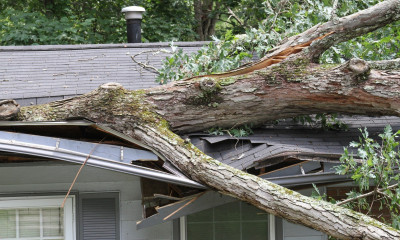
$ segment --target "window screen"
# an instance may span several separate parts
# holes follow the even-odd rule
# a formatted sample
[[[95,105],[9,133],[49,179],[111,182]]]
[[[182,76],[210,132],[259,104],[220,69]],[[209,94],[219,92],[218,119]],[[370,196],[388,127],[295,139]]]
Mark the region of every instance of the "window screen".
[[[187,236],[188,240],[218,240],[222,239],[237,240],[268,240],[268,214],[246,203],[238,202],[234,202],[206,210],[187,216]]]
[[[6,238],[7,239],[13,239],[32,238],[40,240],[45,239],[53,239],[55,240],[64,239],[64,231],[63,210],[60,208],[23,208],[17,209],[0,210],[0,239]]]
[[[0,198],[0,239],[15,240],[75,240],[74,206],[74,197],[67,198],[64,209],[60,207],[63,200],[63,198],[48,196],[50,197],[20,197]]]

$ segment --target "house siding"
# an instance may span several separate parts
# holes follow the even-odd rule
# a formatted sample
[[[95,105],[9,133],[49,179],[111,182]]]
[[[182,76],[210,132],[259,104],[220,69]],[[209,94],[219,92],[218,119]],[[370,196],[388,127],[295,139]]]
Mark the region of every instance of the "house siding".
[[[121,240],[168,240],[172,239],[173,225],[171,222],[140,230],[136,230],[136,222],[142,219],[142,210],[141,199],[140,178],[131,175],[114,172],[93,167],[85,166],[72,190],[78,196],[93,193],[119,193],[119,211],[120,221],[119,234]],[[0,169],[0,188],[1,196],[28,196],[34,194],[65,194],[69,187],[80,165],[63,164],[41,165],[23,164],[1,164]]]

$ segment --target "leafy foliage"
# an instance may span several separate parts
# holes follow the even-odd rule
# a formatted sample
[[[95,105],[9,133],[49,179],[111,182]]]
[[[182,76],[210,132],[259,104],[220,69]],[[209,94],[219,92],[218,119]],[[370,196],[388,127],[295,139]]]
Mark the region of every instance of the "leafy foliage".
[[[144,1],[141,1],[141,6],[145,7],[146,11],[143,20],[143,37],[145,42],[159,42],[182,41],[192,41],[196,39],[196,34],[193,29],[195,23],[193,9],[191,1],[177,0],[148,0]],[[140,4],[136,3],[134,4],[138,5]]]
[[[228,129],[224,129],[220,127],[214,127],[208,130],[208,133],[212,135],[215,135],[220,136],[225,134],[226,133],[230,135],[231,136],[239,138],[239,137],[243,137],[248,136],[254,133],[252,129],[252,126],[246,125],[244,125],[239,127]]]
[[[189,54],[183,53],[182,49],[177,49],[173,45],[172,48],[176,51],[172,56],[168,57],[164,61],[162,66],[159,70],[160,73],[156,80],[158,82],[163,83],[180,80],[184,78],[188,78],[193,76],[225,71],[229,69],[239,67],[241,63],[249,61],[253,55],[246,51],[247,47],[242,42],[243,40],[236,36],[233,36],[229,30],[225,37],[226,41],[220,41],[216,39],[216,42],[212,42],[200,49],[194,54]]]
[[[21,45],[44,44],[67,44],[96,43],[117,43],[126,41],[126,25],[124,17],[121,11],[122,7],[132,5],[132,2],[126,0],[104,1],[85,1],[77,0],[57,1],[51,0],[47,1],[31,0],[27,2],[18,0],[14,1],[5,0],[0,2],[0,45]],[[145,0],[139,0],[134,3],[146,8],[142,25],[143,31],[143,41],[190,41],[195,39],[195,34],[192,29],[194,22],[190,1],[176,0],[155,1]]]
[[[41,12],[27,13],[11,9],[7,9],[1,14],[5,14],[0,17],[0,35],[2,36],[1,41],[3,45],[21,45],[44,44],[61,44],[84,43],[86,38],[91,37],[86,35],[87,29],[91,26],[94,19],[88,19],[83,22],[76,22],[76,17],[73,16],[69,18],[65,17],[58,19],[49,19]]]
[[[382,134],[379,135],[380,141],[373,140],[365,128],[362,132],[362,136],[359,141],[350,143],[350,147],[356,149],[356,154],[352,155],[348,148],[345,148],[344,153],[340,160],[341,164],[336,168],[337,174],[350,174],[352,178],[359,185],[359,191],[354,190],[348,193],[348,198],[353,200],[349,205],[350,207],[363,210],[370,212],[373,204],[379,204],[380,208],[384,207],[389,209],[391,213],[393,227],[400,229],[400,217],[399,212],[400,208],[400,191],[399,184],[400,174],[399,170],[400,162],[399,142],[397,140],[400,134],[400,130],[393,133],[391,126],[387,126]],[[372,191],[372,201],[367,201],[366,197],[359,197],[369,191]]]
[[[220,39],[215,37],[213,42],[196,53],[185,54],[177,48],[174,54],[165,60],[156,81],[163,83],[179,80],[198,75],[229,71],[249,61],[254,57],[261,57],[285,38],[299,33],[319,23],[329,21],[332,13],[331,1],[325,0],[288,1],[271,0],[262,2],[261,7],[254,2],[253,4],[260,7],[256,15],[265,17],[264,21],[258,21],[256,27],[252,18],[246,18],[238,12],[238,16],[242,17],[243,22],[252,23],[243,27],[244,35],[233,35],[240,31],[234,27],[229,31],[225,31],[225,35]],[[323,54],[320,60],[323,63],[339,63],[354,57],[362,58],[367,60],[390,59],[400,56],[400,23],[397,22],[366,35],[335,46]],[[364,0],[360,1],[339,1],[339,7],[337,13],[339,17],[347,15],[376,4],[379,0]],[[247,15],[249,10],[243,4],[249,1],[242,1],[237,5],[242,7]]]
[[[293,118],[294,122],[300,123],[304,125],[309,125],[315,127],[320,126],[322,129],[327,130],[347,130],[348,126],[338,118],[337,114],[318,113],[320,114],[312,115],[313,116],[307,115],[300,115]]]

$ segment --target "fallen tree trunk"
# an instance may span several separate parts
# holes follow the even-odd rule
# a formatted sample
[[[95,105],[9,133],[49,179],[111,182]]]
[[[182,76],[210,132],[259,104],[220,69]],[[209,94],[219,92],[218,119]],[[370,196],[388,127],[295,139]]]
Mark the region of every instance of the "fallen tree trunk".
[[[228,127],[247,123],[260,124],[266,121],[308,113],[335,112],[374,115],[400,115],[400,74],[398,60],[387,63],[369,63],[362,60],[355,59],[341,65],[319,65],[313,62],[322,52],[334,44],[374,30],[400,18],[400,0],[388,0],[371,8],[338,20],[314,27],[302,34],[293,37],[255,64],[251,71],[236,70],[232,73],[204,76],[177,82],[151,89],[134,91],[127,91],[117,83],[106,84],[91,93],[78,97],[43,105],[22,108],[15,119],[25,121],[63,120],[72,117],[85,117],[109,126],[127,135],[144,142],[152,147],[191,178],[201,182],[216,190],[252,204],[270,213],[326,233],[332,236],[343,239],[400,239],[400,232],[373,219],[359,213],[321,201],[314,200],[216,161],[200,151],[189,142],[185,141],[173,132],[185,132],[202,130],[215,126]],[[263,63],[272,60],[273,64],[267,66]],[[297,51],[284,51],[291,47]]]

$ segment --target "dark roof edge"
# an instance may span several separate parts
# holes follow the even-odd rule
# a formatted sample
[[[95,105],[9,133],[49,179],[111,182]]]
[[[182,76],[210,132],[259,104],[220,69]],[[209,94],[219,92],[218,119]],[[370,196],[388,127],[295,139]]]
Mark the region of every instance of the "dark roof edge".
[[[76,50],[97,49],[101,49],[124,48],[165,48],[170,47],[171,42],[159,42],[157,43],[129,43],[107,44],[92,44],[70,45],[40,45],[18,46],[0,46],[0,52],[23,51],[48,51],[71,50]],[[174,42],[173,45],[180,47],[200,47],[204,45],[210,43],[207,41],[199,41],[195,42]]]

